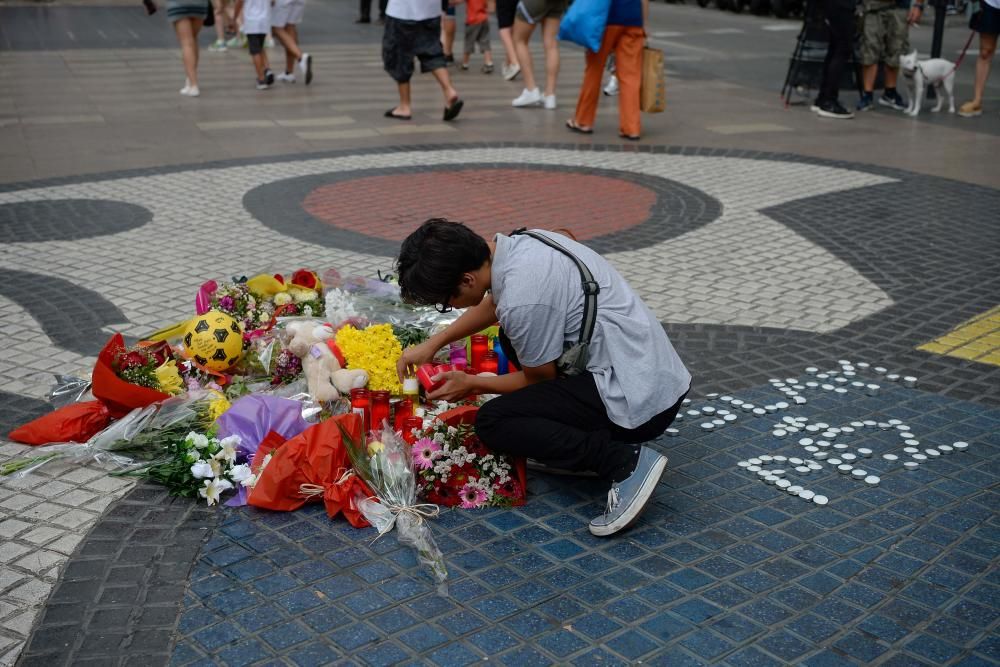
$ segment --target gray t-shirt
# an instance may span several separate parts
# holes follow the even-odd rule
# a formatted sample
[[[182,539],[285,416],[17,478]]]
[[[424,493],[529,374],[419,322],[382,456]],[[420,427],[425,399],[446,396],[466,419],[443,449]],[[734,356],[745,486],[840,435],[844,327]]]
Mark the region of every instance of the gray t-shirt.
[[[611,421],[625,428],[636,428],[671,406],[690,388],[691,377],[655,316],[614,268],[600,255],[563,235],[541,230],[531,230],[547,235],[585,263],[600,286],[596,324],[590,348],[588,370],[594,375],[597,387]],[[578,343],[582,320],[584,298],[579,270],[570,258],[530,237],[497,235],[491,272],[492,292],[499,321],[524,366],[535,367],[554,361],[563,353],[564,343]]]

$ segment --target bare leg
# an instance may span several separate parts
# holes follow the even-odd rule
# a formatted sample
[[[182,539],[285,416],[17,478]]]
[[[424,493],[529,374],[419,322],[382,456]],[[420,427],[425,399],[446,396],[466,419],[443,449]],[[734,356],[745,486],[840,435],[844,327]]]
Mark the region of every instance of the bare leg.
[[[996,50],[997,40],[997,35],[992,35],[980,33],[979,38],[980,43],[979,48],[979,55],[976,62],[976,67],[974,87],[974,97],[973,102],[978,105],[981,105],[986,83],[990,72],[992,59]]]
[[[263,50],[260,54],[252,54],[251,58],[255,68],[257,80],[261,81],[265,80],[267,65]]]
[[[458,95],[456,90],[452,85],[447,68],[438,68],[431,71],[440,86],[445,99],[446,106],[450,104]]]
[[[512,28],[503,28],[499,30],[500,38],[504,48],[506,65],[510,66],[511,65],[518,64],[518,60],[515,49],[514,43],[512,37]]]
[[[533,62],[528,43],[534,30],[534,25],[528,23],[519,16],[515,19],[512,31],[512,36],[518,61],[521,67],[525,82],[525,89],[529,90],[533,90],[537,88],[537,83],[535,79],[533,68]]]
[[[493,65],[493,59],[491,50],[484,51],[484,65]]]
[[[408,116],[412,115],[411,102],[411,86],[409,81],[404,83],[397,83],[400,102],[398,106],[393,110],[393,114],[400,116]]]
[[[864,65],[862,69],[863,88],[865,93],[869,93],[873,92],[875,83],[877,76],[878,64],[872,65]]]
[[[442,28],[442,32],[441,39],[443,50],[446,56],[453,56],[453,51],[456,29],[456,21],[454,17],[443,16],[441,24]]]
[[[197,88],[198,84],[197,74],[198,54],[198,48],[196,38],[197,31],[195,27],[195,21],[200,29],[201,20],[184,18],[174,22],[174,29],[180,45],[186,77],[190,86]]]
[[[885,75],[884,88],[895,88],[897,84],[898,78],[898,68],[894,68],[887,66],[885,68]]]
[[[282,27],[272,27],[275,38],[281,43],[285,50],[286,62],[285,72],[290,73],[294,71],[295,64],[302,56],[302,52],[297,45],[294,32],[294,26],[291,25]]]
[[[224,41],[225,35],[226,18],[225,13],[225,0],[213,0],[212,4],[215,21],[215,25],[216,41]]]
[[[547,96],[554,95],[556,90],[556,82],[560,65],[559,51],[557,38],[560,22],[560,18],[544,18],[542,28],[542,33],[546,67],[546,82],[544,94]]]

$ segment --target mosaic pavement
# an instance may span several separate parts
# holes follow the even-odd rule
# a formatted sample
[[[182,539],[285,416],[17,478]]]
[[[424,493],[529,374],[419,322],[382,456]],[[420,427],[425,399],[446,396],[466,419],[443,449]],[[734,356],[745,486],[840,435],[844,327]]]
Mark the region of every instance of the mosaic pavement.
[[[767,378],[799,378],[806,366],[828,367],[838,359],[865,360],[919,378],[915,390],[883,380],[878,396],[815,390],[805,405],[761,417],[743,413],[736,424],[708,434],[687,417],[677,437],[656,442],[671,458],[671,471],[641,525],[619,540],[597,541],[583,525],[603,505],[602,490],[587,483],[534,476],[529,504],[516,512],[446,512],[433,527],[452,568],[451,599],[436,597],[403,548],[308,511],[289,515],[204,510],[143,484],[131,491],[90,470],[54,467],[45,478],[2,483],[0,492],[0,661],[14,661],[27,637],[21,664],[250,664],[278,659],[293,664],[427,662],[459,665],[489,657],[510,664],[686,663],[767,664],[989,664],[997,660],[996,490],[1000,373],[996,365],[915,349],[996,306],[1000,277],[995,267],[1000,191],[927,176],[800,157],[720,150],[484,144],[393,149],[124,173],[0,187],[0,237],[6,241],[0,289],[0,328],[14,343],[0,351],[4,428],[41,413],[53,370],[85,373],[109,329],[137,336],[187,315],[196,286],[206,277],[271,267],[322,266],[365,275],[390,267],[394,244],[414,222],[436,215],[466,219],[483,233],[523,226],[572,227],[613,262],[658,314],[696,378],[695,395],[722,391],[759,404],[779,399]],[[861,431],[849,444],[876,451],[867,468],[883,477],[875,488],[825,469],[807,483],[831,499],[824,507],[784,494],[735,464],[758,454],[792,455],[798,438],[774,440],[773,422],[789,414],[838,426],[857,420],[902,420],[930,446],[964,440],[971,448],[929,461],[912,472],[877,457],[901,445],[893,432]],[[608,223],[609,201],[622,211]],[[4,444],[0,457],[23,450]]]

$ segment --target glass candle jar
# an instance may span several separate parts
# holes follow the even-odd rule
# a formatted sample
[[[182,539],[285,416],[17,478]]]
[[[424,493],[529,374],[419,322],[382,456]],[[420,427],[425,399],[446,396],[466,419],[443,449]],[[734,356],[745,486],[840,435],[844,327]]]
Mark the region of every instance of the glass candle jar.
[[[471,357],[469,363],[477,372],[481,371],[480,365],[483,357],[488,351],[488,339],[486,335],[480,334],[470,336],[470,345]]]
[[[407,377],[403,379],[402,386],[402,395],[414,402],[419,402],[419,388],[420,384],[418,379],[415,377]]]
[[[405,442],[412,445],[417,441],[419,437],[418,433],[423,429],[423,418],[413,416],[406,418],[403,422],[402,436]]]
[[[351,390],[350,394],[351,408],[352,412],[359,415],[362,419],[363,423],[363,433],[367,433],[369,427],[371,422],[371,408],[370,393],[368,389],[362,388],[356,388]]]
[[[460,366],[464,368],[468,363],[466,349],[464,341],[455,341],[450,344],[449,351],[449,359],[451,364],[456,367]]]
[[[393,427],[395,431],[402,431],[404,426],[405,419],[413,416],[413,401],[408,398],[403,398],[395,404]]]
[[[383,422],[389,419],[390,415],[390,391],[379,390],[371,392],[370,399],[371,404],[370,413],[371,423],[370,428],[377,431],[383,428]]]
[[[493,349],[497,357],[498,367],[497,374],[502,375],[508,373],[508,362],[499,338],[500,337],[494,338]]]
[[[417,378],[426,391],[429,392],[433,391],[441,386],[442,382],[435,383],[432,379],[439,374],[438,368],[433,364],[428,363],[420,366],[417,372]]]
[[[481,362],[477,368],[479,372],[487,372],[495,374],[498,374],[498,357],[495,352],[486,351],[483,356]]]

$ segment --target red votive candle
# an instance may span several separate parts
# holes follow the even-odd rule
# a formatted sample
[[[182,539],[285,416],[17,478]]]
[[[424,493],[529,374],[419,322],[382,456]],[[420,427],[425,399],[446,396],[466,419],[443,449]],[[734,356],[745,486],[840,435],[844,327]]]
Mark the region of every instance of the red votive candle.
[[[479,372],[489,372],[494,374],[498,374],[498,359],[497,354],[491,351],[487,351],[483,356],[478,369]]]
[[[477,334],[470,337],[471,358],[468,363],[478,372],[483,371],[480,367],[483,356],[488,352],[488,339],[486,335],[481,334]]]
[[[417,372],[417,377],[421,384],[427,392],[433,391],[439,388],[444,383],[440,382],[435,383],[432,379],[439,374],[438,368],[433,364],[428,363],[420,366]]]
[[[397,402],[395,406],[394,421],[394,431],[402,431],[404,426],[405,419],[413,416],[413,404],[412,400],[408,398],[404,398]]]
[[[382,429],[384,421],[389,419],[390,415],[390,391],[379,390],[371,392],[371,429],[376,431]]]
[[[369,390],[362,388],[351,389],[350,396],[352,412],[359,415],[363,421],[363,433],[367,433],[371,423],[371,415],[370,394]]]
[[[403,423],[402,436],[405,442],[412,445],[416,442],[419,436],[413,430],[421,431],[423,427],[423,418],[411,416],[405,419]]]

